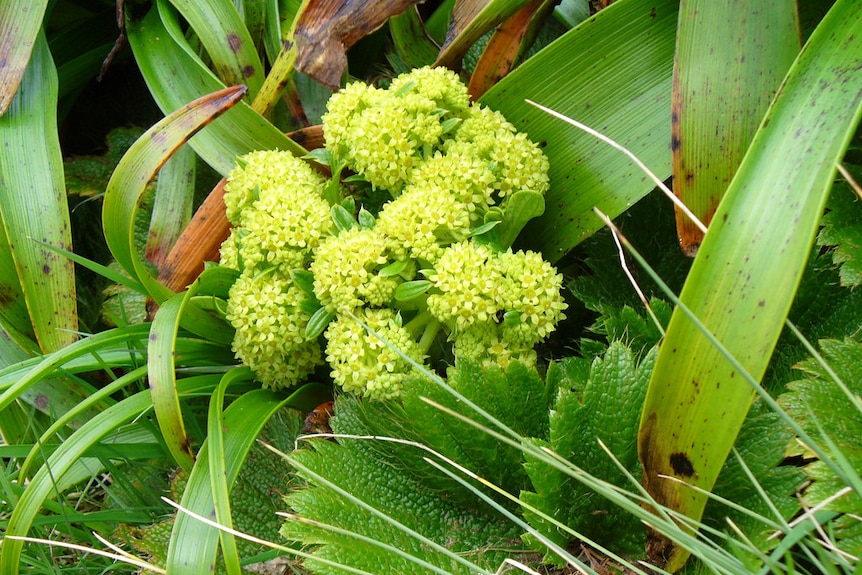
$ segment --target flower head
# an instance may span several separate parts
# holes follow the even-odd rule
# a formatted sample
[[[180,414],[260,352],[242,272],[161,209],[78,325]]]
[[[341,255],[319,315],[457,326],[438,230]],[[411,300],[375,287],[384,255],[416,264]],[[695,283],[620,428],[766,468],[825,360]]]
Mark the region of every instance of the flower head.
[[[236,331],[233,343],[233,349],[238,359],[250,367],[266,388],[287,388],[297,385],[321,363],[321,352],[318,341],[305,338],[305,331],[310,316],[302,310],[301,303],[307,297],[290,279],[273,268],[267,273],[250,274],[244,271],[230,289],[226,317]]]
[[[346,391],[356,393],[372,399],[390,399],[398,396],[402,390],[404,378],[411,372],[411,366],[401,355],[393,350],[387,343],[421,364],[423,357],[411,335],[401,324],[400,318],[396,312],[390,309],[369,309],[361,308],[355,318],[347,315],[340,316],[331,323],[325,333],[327,341],[326,358],[332,369],[332,378]],[[365,329],[360,321],[376,332],[376,336]]]
[[[428,310],[440,321],[452,327],[456,335],[473,324],[492,320],[500,308],[497,294],[502,278],[495,260],[495,255],[489,247],[468,241],[450,245],[437,262],[433,271],[428,277],[436,292],[428,296],[427,302]]]
[[[354,227],[335,236],[329,236],[317,249],[309,270],[314,274],[314,291],[318,299],[331,313],[352,311],[364,305],[380,306],[390,301],[399,282],[395,278],[378,273],[389,261],[385,238],[374,229],[365,229]]]

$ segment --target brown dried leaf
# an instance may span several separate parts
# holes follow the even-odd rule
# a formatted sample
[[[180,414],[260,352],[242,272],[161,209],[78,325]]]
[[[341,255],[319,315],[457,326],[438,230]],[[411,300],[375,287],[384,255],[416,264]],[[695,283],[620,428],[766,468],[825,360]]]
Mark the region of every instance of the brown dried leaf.
[[[400,14],[424,0],[384,0],[373,2],[362,0],[310,0],[298,18],[295,31],[295,39],[297,50],[296,68],[333,90],[337,90],[347,65],[346,51],[360,39],[378,29],[392,16]]]
[[[468,90],[473,100],[477,99],[513,69],[521,57],[525,46],[534,35],[537,23],[540,23],[556,3],[545,0],[531,0],[512,15],[497,28],[484,50],[471,76]]]

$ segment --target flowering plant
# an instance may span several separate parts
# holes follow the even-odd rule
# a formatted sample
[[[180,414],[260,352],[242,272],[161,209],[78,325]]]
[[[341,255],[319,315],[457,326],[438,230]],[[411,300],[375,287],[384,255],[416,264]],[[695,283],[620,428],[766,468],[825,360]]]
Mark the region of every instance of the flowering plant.
[[[511,250],[511,243],[528,219],[542,212],[549,163],[540,149],[496,112],[470,103],[465,85],[449,70],[425,67],[397,77],[386,90],[355,82],[333,96],[322,120],[327,146],[309,155],[332,171],[329,182],[304,160],[284,151],[259,151],[243,156],[228,177],[225,199],[228,218],[235,227],[222,246],[220,264],[240,272],[230,292],[226,316],[236,330],[233,349],[267,387],[294,387],[326,360],[334,380],[346,390],[377,399],[397,397],[412,362],[464,358],[505,367],[514,359],[533,366],[537,360],[533,347],[553,331],[566,306],[561,295],[562,276],[536,252]],[[387,200],[374,207],[369,197],[384,192]],[[348,168],[356,174],[341,179]]]

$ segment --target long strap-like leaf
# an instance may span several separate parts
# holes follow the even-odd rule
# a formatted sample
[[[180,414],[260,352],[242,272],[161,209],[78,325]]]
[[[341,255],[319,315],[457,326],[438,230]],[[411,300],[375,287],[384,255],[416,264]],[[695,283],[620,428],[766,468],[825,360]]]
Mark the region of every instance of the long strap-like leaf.
[[[639,445],[646,487],[657,501],[696,520],[701,517],[707,496],[663,476],[670,476],[710,491],[753,400],[754,390],[708,340],[701,329],[712,332],[754,380],[761,379],[785,321],[807,259],[834,175],[836,163],[842,156],[862,114],[862,14],[858,0],[839,0],[812,36],[788,74],[715,215],[679,298],[703,324],[698,327],[678,308],[673,315],[650,384],[641,422]],[[668,571],[678,569],[689,554],[669,541],[657,537],[651,547],[653,562],[665,560]]]
[[[673,170],[674,192],[701,221],[708,223],[739,165],[776,91],[800,49],[797,14],[794,0],[684,0],[681,4],[674,73],[673,100]],[[683,251],[693,256],[699,248],[703,234],[698,226],[677,209],[677,229]]]
[[[56,119],[57,95],[57,75],[44,35],[40,33],[17,94],[6,112],[0,119],[0,211],[19,280],[37,339],[43,351],[54,351],[76,339],[77,320],[73,262],[42,245],[46,244],[71,250],[71,234]]]

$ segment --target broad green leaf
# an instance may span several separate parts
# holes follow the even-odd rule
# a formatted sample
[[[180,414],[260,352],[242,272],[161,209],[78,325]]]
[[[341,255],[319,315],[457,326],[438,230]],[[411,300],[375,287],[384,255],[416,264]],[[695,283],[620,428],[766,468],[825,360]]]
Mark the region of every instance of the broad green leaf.
[[[681,4],[674,73],[673,120],[673,170],[674,192],[702,222],[708,225],[719,202],[735,173],[761,120],[787,71],[800,49],[795,0],[737,0],[718,2],[711,0],[684,0]],[[681,247],[685,253],[694,256],[704,236],[696,224],[678,209],[677,224]]]
[[[636,476],[640,475],[636,445],[637,426],[644,397],[656,354],[654,349],[638,364],[632,352],[619,342],[613,342],[604,356],[596,359],[586,369],[587,359],[575,358],[552,364],[548,373],[549,383],[558,389],[556,400],[551,408],[549,441],[541,443],[594,476],[623,488],[629,487],[628,480],[598,444],[599,439],[605,444],[620,464]],[[521,493],[521,499],[587,537],[607,545],[613,550],[633,553],[643,546],[645,535],[639,519],[616,506],[580,482],[555,468],[529,457],[525,467],[532,481],[533,489]],[[552,540],[564,546],[569,543],[570,536],[536,516],[528,513],[531,523]],[[541,550],[545,547],[533,540],[532,544]]]
[[[417,9],[413,7],[401,14],[389,19],[389,31],[398,54],[410,68],[418,68],[432,64],[437,57],[439,49],[432,39],[427,35]]]
[[[3,296],[0,300],[0,325],[8,337],[9,343],[23,349],[29,349],[34,352],[38,348],[34,345],[35,337],[24,295],[21,288],[13,255],[4,227],[0,226],[0,292]],[[12,363],[16,360],[10,358],[7,363]],[[0,354],[0,358],[7,358],[5,354]]]
[[[258,56],[255,45],[233,0],[210,0],[206,2],[199,2],[191,0],[170,0],[186,20],[199,38],[210,58],[215,72],[226,85],[247,85],[248,95],[253,100],[264,81],[263,67]]]
[[[600,131],[630,149],[662,179],[670,175],[671,153],[664,143],[670,142],[670,94],[678,2],[671,0],[620,0],[569,32],[528,60],[481,97],[482,103],[503,113],[519,130],[527,133],[532,141],[541,143],[550,161],[550,189],[545,196],[546,214],[528,224],[521,237],[526,246],[542,251],[547,259],[555,261],[603,225],[592,211],[595,205],[611,217],[617,216],[652,189],[653,185],[625,156],[592,136],[551,117],[525,102],[526,98],[553,109]],[[573,54],[593,54],[597,56],[573,58]]]
[[[701,516],[707,496],[660,475],[668,475],[710,491],[728,454],[756,392],[701,331],[708,330],[756,381],[761,380],[785,320],[811,249],[836,167],[862,115],[862,50],[852,42],[862,34],[862,12],[855,1],[839,0],[815,31],[791,69],[715,215],[679,299],[702,324],[698,327],[679,306],[674,312],[650,384],[639,431],[639,450],[645,473],[645,487],[658,502],[697,520]],[[668,571],[680,568],[688,553],[662,537],[652,542],[653,559],[666,557]]]
[[[117,262],[135,279],[141,282],[157,303],[167,298],[171,293],[169,289],[155,280],[141,258],[135,240],[135,223],[139,202],[147,185],[170,155],[199,130],[237,102],[244,92],[242,87],[224,89],[203,97],[173,113],[148,130],[127,152],[117,166],[105,193],[103,208],[103,228],[106,241]]]
[[[127,11],[126,30],[139,67],[159,107],[167,114],[204,95],[223,89],[224,86],[196,55],[182,35],[175,13],[164,0],[160,0],[140,19],[131,18]],[[262,149],[285,149],[301,156],[306,152],[245,103],[240,102],[220,119],[214,122],[189,142],[193,149],[213,168],[225,176],[235,165],[235,158],[251,151]]]
[[[43,352],[53,351],[76,340],[77,321],[73,263],[36,242],[40,241],[65,249],[71,249],[71,237],[55,112],[57,103],[57,75],[43,34],[39,34],[30,62],[17,94],[0,120],[0,209],[6,236],[12,255],[37,340]]]
[[[0,3],[0,52],[3,56],[0,60],[0,116],[4,115],[15,97],[23,78],[34,47],[39,43],[37,37],[42,26],[42,22],[49,0],[8,0]]]

